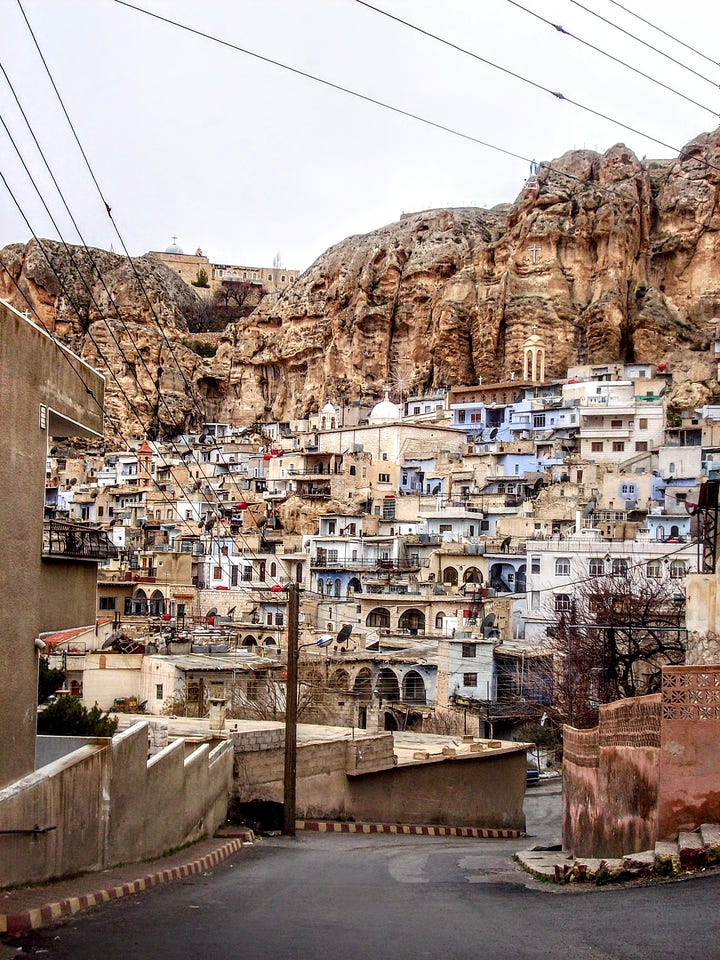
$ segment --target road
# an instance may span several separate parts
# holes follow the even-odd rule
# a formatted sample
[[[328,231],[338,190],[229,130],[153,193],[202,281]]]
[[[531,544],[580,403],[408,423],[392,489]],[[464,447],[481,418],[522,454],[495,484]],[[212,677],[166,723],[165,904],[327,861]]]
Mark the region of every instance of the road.
[[[24,953],[42,953],[51,960],[186,960],[220,958],[256,960],[352,960],[391,956],[396,960],[495,960],[566,957],[594,960],[674,960],[680,958],[717,959],[720,876],[627,889],[560,888],[535,882],[515,867],[511,858],[518,841],[483,841],[417,837],[300,834],[297,838],[272,838],[248,847],[210,873],[115,902],[52,929],[36,933],[22,943]],[[559,785],[544,785],[530,792],[526,804],[531,842],[556,840],[559,817]]]

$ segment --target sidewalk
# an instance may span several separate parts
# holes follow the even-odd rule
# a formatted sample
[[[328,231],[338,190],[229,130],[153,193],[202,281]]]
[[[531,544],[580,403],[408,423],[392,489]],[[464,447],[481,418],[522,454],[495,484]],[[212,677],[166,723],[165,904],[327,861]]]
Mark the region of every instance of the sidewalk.
[[[240,849],[244,843],[251,843],[253,839],[252,831],[234,831],[229,837],[221,831],[215,837],[200,841],[166,857],[126,865],[43,884],[0,891],[0,935],[18,936],[106,902],[182,878],[210,870]]]

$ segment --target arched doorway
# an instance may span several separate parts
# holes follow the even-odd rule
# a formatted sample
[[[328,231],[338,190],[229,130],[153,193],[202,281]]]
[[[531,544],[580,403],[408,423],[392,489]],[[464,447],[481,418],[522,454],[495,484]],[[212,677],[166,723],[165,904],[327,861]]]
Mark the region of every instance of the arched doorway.
[[[424,680],[420,673],[415,670],[409,670],[403,678],[403,701],[413,703],[426,703],[426,690]]]
[[[155,590],[151,595],[149,603],[149,616],[160,616],[165,613],[165,599],[161,591]]]
[[[353,684],[353,691],[358,694],[363,701],[368,702],[372,699],[372,671],[368,668],[362,668],[358,673]]]
[[[390,614],[388,610],[381,607],[371,610],[366,619],[366,626],[373,627],[386,628],[390,628]]]
[[[450,586],[456,586],[458,582],[458,570],[450,565],[443,570],[442,578],[442,582]]]
[[[466,584],[482,584],[483,580],[483,576],[480,570],[475,567],[470,567],[464,572],[463,581]]]
[[[359,579],[354,577],[349,580],[348,584],[347,589],[348,596],[355,594],[362,594],[362,587],[361,583]]]
[[[400,630],[406,630],[412,635],[416,635],[425,631],[425,617],[422,611],[412,608],[403,612],[399,619],[398,624]]]
[[[251,635],[247,635],[242,642],[243,646],[248,648],[257,647],[257,642],[255,637]]]

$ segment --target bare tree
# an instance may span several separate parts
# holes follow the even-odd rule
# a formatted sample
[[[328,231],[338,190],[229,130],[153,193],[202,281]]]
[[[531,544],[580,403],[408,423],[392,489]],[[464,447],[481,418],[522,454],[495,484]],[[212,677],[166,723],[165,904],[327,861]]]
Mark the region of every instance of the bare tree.
[[[550,713],[558,720],[579,727],[595,726],[599,704],[627,697],[641,696],[659,691],[663,665],[683,663],[685,654],[684,595],[673,580],[669,579],[663,571],[661,576],[648,576],[645,567],[628,566],[614,575],[596,577],[579,584],[571,596],[555,596],[548,629],[549,649],[553,657],[553,705]]]

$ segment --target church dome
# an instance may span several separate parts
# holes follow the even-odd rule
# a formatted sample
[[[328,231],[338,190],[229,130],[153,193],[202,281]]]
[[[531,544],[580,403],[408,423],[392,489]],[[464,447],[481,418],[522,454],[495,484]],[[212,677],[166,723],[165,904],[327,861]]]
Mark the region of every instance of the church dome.
[[[388,421],[398,421],[401,417],[401,412],[399,407],[389,399],[387,390],[384,399],[375,405],[369,415],[369,422]]]
[[[330,400],[328,400],[322,409],[320,414],[324,414],[332,416],[336,415],[336,409]]]
[[[163,251],[167,254],[183,255],[183,251],[176,242],[177,237],[173,237],[173,242]]]

